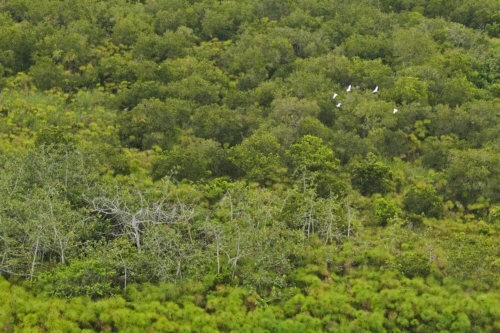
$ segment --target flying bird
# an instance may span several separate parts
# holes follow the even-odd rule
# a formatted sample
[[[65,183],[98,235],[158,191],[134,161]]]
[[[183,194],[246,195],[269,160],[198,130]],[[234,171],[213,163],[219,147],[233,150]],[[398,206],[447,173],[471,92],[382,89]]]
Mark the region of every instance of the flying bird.
[[[393,114],[395,114],[399,111],[397,110],[399,109],[395,108],[394,107]]]
[[[350,92],[351,90],[351,85],[349,85],[347,89],[347,92]]]
[[[342,103],[339,103],[335,106],[338,108],[340,108],[341,104]]]
[[[373,91],[373,93],[377,93],[378,91],[378,87],[377,85]]]
[[[334,93],[332,98],[334,99],[339,95],[337,93]]]

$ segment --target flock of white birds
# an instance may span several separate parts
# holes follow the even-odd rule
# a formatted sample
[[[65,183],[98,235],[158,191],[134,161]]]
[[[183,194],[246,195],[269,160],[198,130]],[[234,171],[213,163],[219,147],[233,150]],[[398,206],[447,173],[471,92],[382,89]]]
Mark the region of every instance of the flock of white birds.
[[[349,85],[346,91],[347,92],[351,92],[353,86]],[[379,86],[376,86],[372,93],[378,93]],[[338,102],[336,105],[337,108],[340,108],[342,104],[341,102]],[[335,100],[338,95],[337,93],[334,93],[332,97]],[[393,109],[393,114],[396,114],[398,111],[398,109],[396,108]]]

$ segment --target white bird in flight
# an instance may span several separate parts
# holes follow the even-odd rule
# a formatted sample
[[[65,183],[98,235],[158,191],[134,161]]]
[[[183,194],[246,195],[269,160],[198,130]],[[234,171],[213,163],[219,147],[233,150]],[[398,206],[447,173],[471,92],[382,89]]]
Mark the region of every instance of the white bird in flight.
[[[377,85],[373,91],[373,93],[377,93],[378,91],[378,87]]]
[[[351,85],[349,85],[347,89],[347,92],[350,92],[351,90]]]
[[[399,111],[397,110],[399,109],[395,108],[394,107],[393,114],[395,114]]]
[[[334,93],[332,98],[334,99],[339,95],[337,93]]]
[[[342,103],[339,103],[335,106],[338,108],[340,108],[341,104]]]

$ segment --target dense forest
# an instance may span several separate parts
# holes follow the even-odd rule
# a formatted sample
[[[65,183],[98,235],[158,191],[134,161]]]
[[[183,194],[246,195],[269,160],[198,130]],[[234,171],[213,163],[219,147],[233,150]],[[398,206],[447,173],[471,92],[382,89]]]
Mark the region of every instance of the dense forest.
[[[0,7],[0,332],[500,332],[500,0],[445,0],[3,0]]]

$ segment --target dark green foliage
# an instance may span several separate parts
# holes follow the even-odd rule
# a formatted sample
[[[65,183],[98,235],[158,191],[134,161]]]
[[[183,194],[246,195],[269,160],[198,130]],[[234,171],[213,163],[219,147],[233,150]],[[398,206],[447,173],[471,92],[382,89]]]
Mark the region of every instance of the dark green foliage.
[[[446,136],[442,136],[438,139],[439,138],[433,136],[428,138],[423,142],[422,147],[422,151],[423,155],[421,158],[422,163],[427,167],[439,171],[443,170],[447,166],[450,150],[452,148],[459,144],[458,140],[451,137]]]
[[[119,117],[117,123],[119,130],[120,139],[125,147],[132,147],[142,149],[149,149],[155,145],[159,146],[163,149],[167,149],[175,144],[179,130],[177,124],[177,116],[175,106],[169,105],[157,99],[145,100],[131,110],[123,112]]]
[[[359,190],[363,195],[368,196],[377,193],[383,194],[392,190],[393,186],[392,177],[392,173],[389,167],[379,161],[376,161],[374,155],[369,155],[369,160],[356,164],[353,169],[352,182],[353,187]]]
[[[452,200],[456,200],[460,202],[466,207],[479,201],[481,197],[489,198],[494,202],[498,202],[499,198],[497,189],[500,180],[498,166],[500,162],[500,157],[498,153],[486,150],[471,150],[460,151],[454,150],[450,152],[450,158],[448,166],[443,173],[446,180],[446,193]]]
[[[124,109],[131,109],[135,107],[144,100],[147,100],[155,98],[158,99],[162,98],[166,95],[167,87],[154,81],[139,81],[129,86],[129,88],[117,91],[119,92],[116,97],[120,104]],[[129,67],[125,63],[124,66]]]
[[[410,278],[421,277],[425,278],[430,273],[431,269],[430,265],[429,258],[423,254],[418,252],[408,251],[410,252],[404,252],[396,258],[396,265],[397,269],[401,271],[404,275]]]
[[[0,42],[1,48],[0,57],[0,61],[5,68],[12,74],[22,71],[27,71],[33,63],[32,52],[35,52],[35,47],[36,39],[33,25],[28,22],[21,19],[16,23],[6,12],[2,14],[1,21],[1,35]]]
[[[105,152],[106,156],[106,161],[109,165],[116,175],[128,175],[131,171],[131,167],[130,162],[128,156],[124,154],[119,151],[111,149],[107,149]]]
[[[153,162],[152,171],[153,178],[158,179],[168,175],[172,175],[180,180],[185,179],[194,181],[209,177],[212,175],[216,176],[221,174],[223,169],[227,163],[226,152],[222,149],[218,143],[212,140],[207,140],[196,138],[187,138],[170,150],[165,151]]]
[[[338,167],[339,161],[334,158],[333,151],[323,144],[322,139],[309,135],[305,135],[299,142],[293,145],[284,153],[288,159],[296,181],[303,187],[307,185],[315,187],[318,193],[322,196],[327,196],[332,194],[342,196],[346,193],[345,185],[338,179]]]
[[[265,134],[256,133],[249,138],[244,140],[241,145],[232,148],[230,154],[230,159],[244,174],[249,181],[254,181],[263,184],[279,181],[284,174],[285,170],[281,156],[283,153],[281,146],[276,138],[269,134]]]
[[[192,124],[195,135],[202,138],[215,140],[222,145],[231,146],[241,142],[243,138],[243,132],[246,131],[245,121],[242,115],[235,111],[227,108],[222,108],[218,105],[214,104],[198,108],[195,112],[192,118]]]
[[[166,31],[162,36],[145,34],[141,35],[135,45],[132,53],[135,59],[140,60],[151,60],[158,63],[168,58],[176,58],[185,55],[188,47],[192,46],[190,39],[194,39],[189,34],[190,31],[186,29],[187,30],[179,31],[175,33],[171,31]]]
[[[42,57],[37,60],[37,63],[30,68],[30,74],[33,78],[34,82],[40,90],[48,90],[57,87],[61,88],[64,86],[62,84],[65,78],[64,70],[62,65],[58,65],[53,62],[49,57]]]
[[[347,164],[352,157],[359,156],[366,156],[369,152],[375,149],[367,142],[362,139],[359,135],[354,132],[346,132],[340,131],[333,134],[334,138],[334,148],[335,154],[340,160],[342,164]]]
[[[433,186],[424,184],[425,185],[417,185],[411,186],[408,192],[404,195],[403,201],[404,209],[409,212],[417,215],[424,214],[429,217],[433,217],[438,218],[442,215],[444,208],[443,202],[441,198],[437,193]]]

